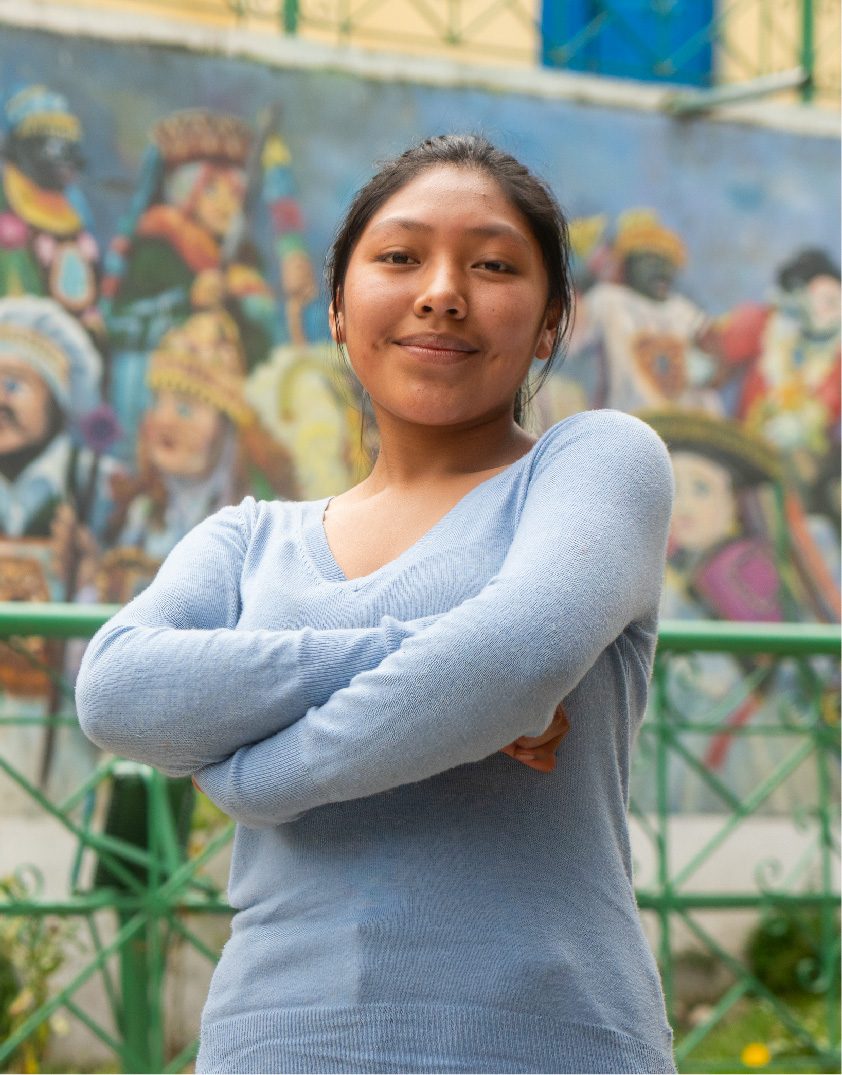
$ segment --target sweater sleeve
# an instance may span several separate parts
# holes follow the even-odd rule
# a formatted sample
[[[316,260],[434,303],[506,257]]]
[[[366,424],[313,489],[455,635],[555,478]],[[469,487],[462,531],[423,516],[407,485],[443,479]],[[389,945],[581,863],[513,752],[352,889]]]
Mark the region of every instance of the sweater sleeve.
[[[649,426],[617,411],[583,413],[554,428],[536,451],[514,538],[499,573],[476,595],[410,637],[376,668],[366,671],[294,725],[196,774],[199,785],[229,815],[252,827],[278,825],[320,805],[378,793],[490,755],[522,735],[539,735],[549,723],[559,701],[575,687],[599,656],[629,625],[658,609],[672,496],[672,473],[666,448]]]
[[[245,745],[273,735],[350,683],[355,675],[378,664],[414,631],[423,628],[432,618],[403,623],[386,616],[377,627],[361,629],[238,630],[241,574],[254,502],[247,499],[240,507],[226,508],[201,523],[173,549],[150,586],[100,629],[86,649],[76,686],[76,705],[82,731],[97,745],[134,760],[146,762],[173,776],[185,775],[227,757]]]

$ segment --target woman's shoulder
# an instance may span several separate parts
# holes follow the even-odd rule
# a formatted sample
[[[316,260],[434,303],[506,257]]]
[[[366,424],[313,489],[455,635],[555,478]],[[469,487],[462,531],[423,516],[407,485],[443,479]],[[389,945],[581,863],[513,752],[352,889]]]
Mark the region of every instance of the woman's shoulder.
[[[573,445],[584,446],[590,443],[600,455],[626,456],[631,451],[635,458],[643,460],[650,457],[669,464],[669,457],[666,445],[653,428],[641,419],[625,412],[611,409],[597,409],[579,412],[556,423],[544,432],[533,447],[536,457],[557,458]]]
[[[238,504],[222,508],[209,518],[218,526],[238,528],[248,541],[257,531],[267,528],[295,531],[308,511],[313,509],[322,501],[298,501],[278,499],[262,500],[249,495]]]
[[[194,528],[193,534],[197,537],[202,536],[215,539],[221,538],[238,543],[244,552],[258,535],[268,529],[278,532],[287,529],[291,532],[296,531],[304,510],[309,506],[309,502],[277,500],[259,500],[249,494],[238,504],[227,505],[210,514]]]
[[[672,506],[674,484],[670,458],[665,444],[654,430],[640,419],[623,412],[605,409],[580,412],[549,428],[535,445],[527,479],[529,492],[554,502],[571,503],[570,495],[573,490],[576,510],[586,513],[608,503],[621,513],[644,504],[654,523],[669,518]]]

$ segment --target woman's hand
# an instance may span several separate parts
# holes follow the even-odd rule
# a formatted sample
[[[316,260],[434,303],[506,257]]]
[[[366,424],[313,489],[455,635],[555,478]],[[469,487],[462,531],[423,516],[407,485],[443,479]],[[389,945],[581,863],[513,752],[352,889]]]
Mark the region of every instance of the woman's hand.
[[[556,761],[555,751],[571,727],[562,703],[559,703],[551,723],[542,735],[535,737],[522,736],[501,750],[515,760],[541,772],[548,773],[555,769]]]

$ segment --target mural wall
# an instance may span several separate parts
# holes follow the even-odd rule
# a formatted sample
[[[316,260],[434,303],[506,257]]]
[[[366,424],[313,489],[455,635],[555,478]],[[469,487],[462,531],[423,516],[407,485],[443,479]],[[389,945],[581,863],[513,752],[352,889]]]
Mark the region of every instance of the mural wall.
[[[569,354],[533,404],[536,431],[583,407],[610,406],[641,414],[661,433],[672,451],[677,486],[663,614],[734,620],[835,620],[838,616],[840,295],[837,139],[706,121],[679,123],[654,114],[472,89],[378,82],[338,72],[272,69],[254,62],[157,47],[77,40],[7,27],[0,38],[2,141],[0,201],[0,600],[125,601],[146,585],[171,547],[205,515],[252,492],[261,497],[316,498],[346,487],[363,471],[369,446],[361,435],[354,386],[329,344],[320,270],[333,228],[373,162],[421,136],[449,129],[481,129],[547,177],[571,217],[580,303]],[[63,704],[51,669],[73,676],[79,647],[33,642],[0,652],[1,703],[17,712],[58,713]],[[42,784],[70,782],[92,759],[71,728],[58,736],[7,726],[4,750],[28,759]],[[689,700],[723,696],[750,668],[713,657],[674,685]],[[704,762],[739,785],[746,766],[729,741],[711,746]],[[742,700],[730,720],[759,720],[769,705],[769,687]],[[676,795],[676,809],[707,808]]]

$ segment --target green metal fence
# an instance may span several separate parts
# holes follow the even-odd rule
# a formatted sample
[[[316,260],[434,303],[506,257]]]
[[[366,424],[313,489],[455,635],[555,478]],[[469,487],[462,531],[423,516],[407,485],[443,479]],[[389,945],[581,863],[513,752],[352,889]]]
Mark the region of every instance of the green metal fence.
[[[170,16],[278,33],[342,45],[449,56],[458,60],[535,65],[543,55],[554,66],[640,79],[686,81],[681,75],[708,51],[713,55],[709,89],[678,99],[674,111],[686,113],[741,99],[795,90],[802,100],[838,109],[840,87],[839,0],[717,0],[711,20],[688,35],[676,38],[673,31],[683,9],[690,9],[696,0],[587,0],[565,6],[570,28],[551,41],[544,41],[541,0],[63,0],[74,5],[92,4],[136,12],[139,6]],[[623,68],[606,70],[590,54],[595,42],[608,32],[624,54]],[[657,30],[640,31],[654,19]]]
[[[650,708],[641,736],[633,815],[639,838],[636,847],[652,853],[638,874],[638,901],[645,920],[650,922],[672,1016],[679,1027],[677,1058],[683,1071],[839,1071],[838,806],[838,630],[837,626],[663,623]],[[189,783],[168,780],[145,766],[105,757],[73,787],[57,793],[50,783],[38,787],[38,765],[5,749],[12,731],[74,731],[73,707],[47,707],[6,695],[0,713],[0,802],[5,812],[12,789],[31,818],[50,822],[76,850],[63,891],[46,891],[28,853],[0,883],[0,1069],[36,1071],[49,1030],[59,1016],[88,1028],[126,1072],[177,1072],[189,1067],[197,1044],[182,1027],[179,1046],[166,1045],[168,960],[179,945],[213,964],[219,947],[195,923],[229,911],[205,867],[229,845],[234,826],[220,815],[186,841],[185,814],[193,800]],[[746,831],[796,774],[799,794],[788,815],[800,841],[797,856],[766,854],[749,886],[724,889],[704,881],[705,870],[730,840]],[[104,606],[0,604],[0,652],[33,655],[26,636],[65,640],[89,637],[114,609]],[[697,745],[718,738],[729,743],[761,738],[779,747],[755,786],[738,793],[704,761]],[[707,816],[704,838],[688,843],[673,801],[678,769],[682,786],[694,777],[721,805]],[[716,996],[691,1024],[682,1012],[680,973],[688,944],[707,974],[725,976]],[[739,1039],[711,1059],[711,1044],[752,1002],[775,1031],[741,1059]],[[752,914],[761,946],[752,959],[737,958],[718,927],[736,913]],[[697,703],[708,659],[727,660],[735,673],[726,691],[709,703],[685,705],[688,670]],[[797,934],[791,982],[774,979],[793,960],[780,924]],[[79,992],[96,978],[102,1000],[92,1005]],[[769,948],[764,969],[763,929],[768,926]],[[59,975],[63,946],[73,954]],[[751,710],[754,719],[733,719]]]

